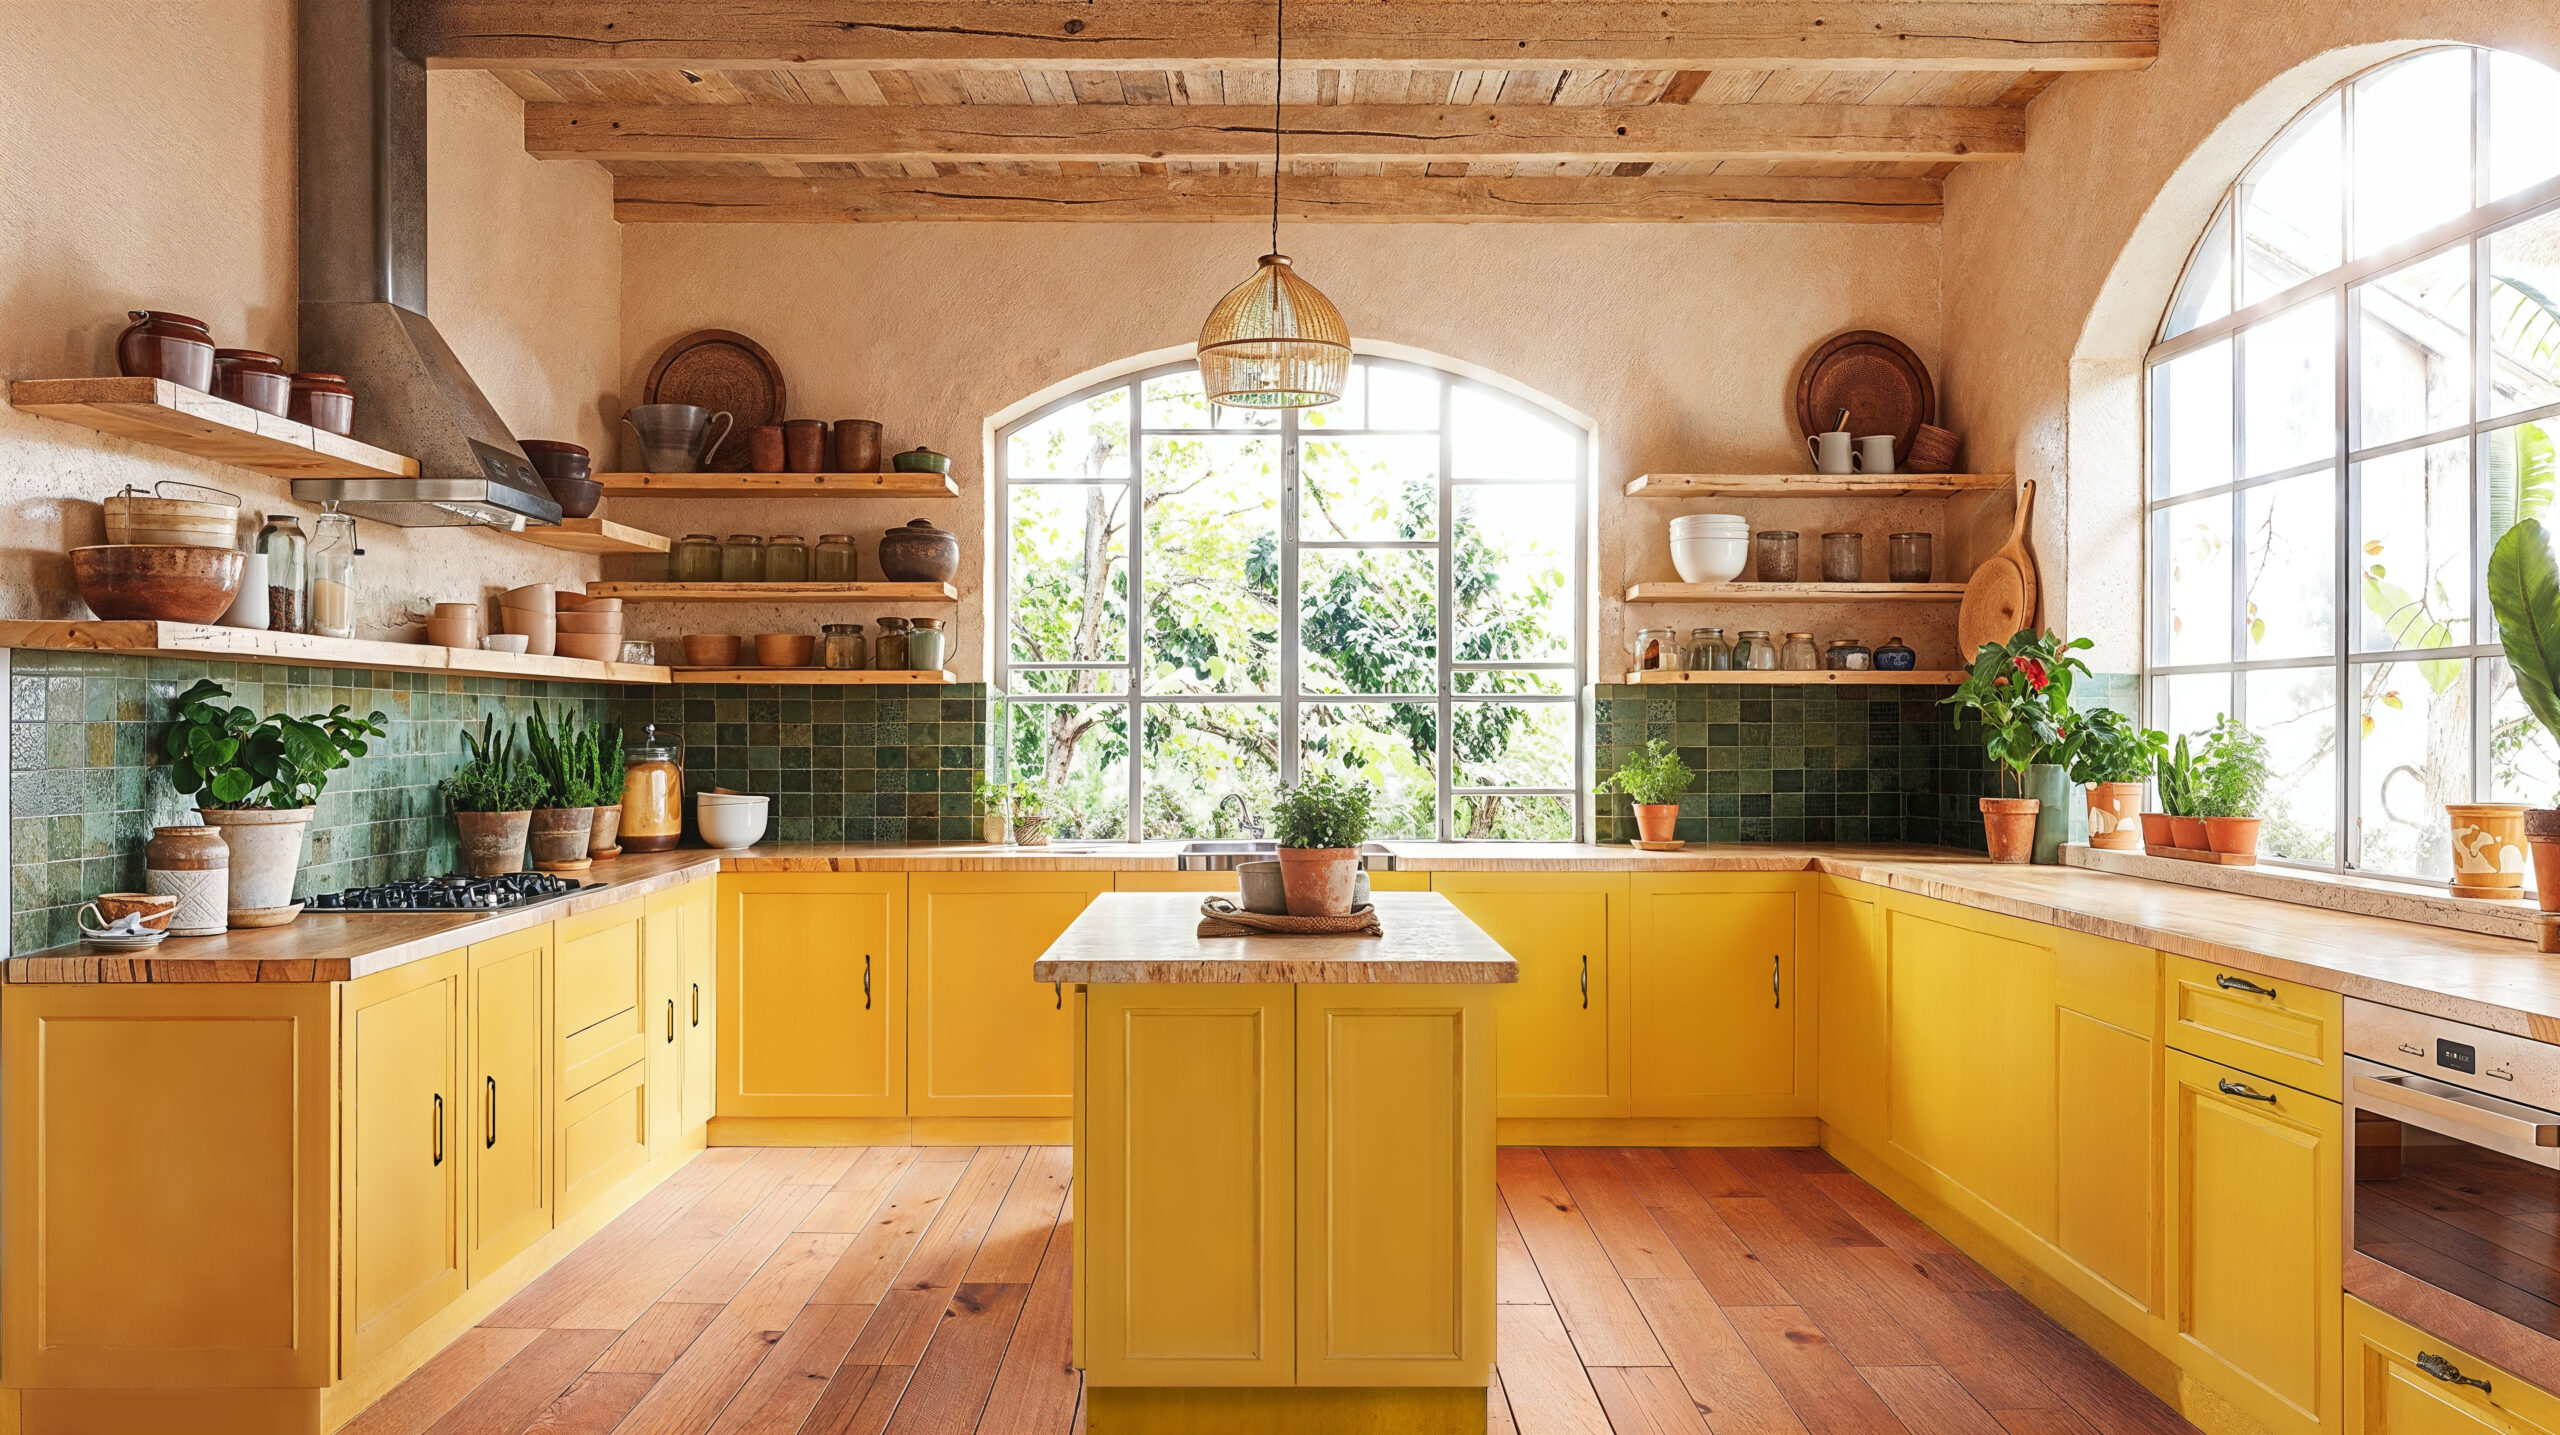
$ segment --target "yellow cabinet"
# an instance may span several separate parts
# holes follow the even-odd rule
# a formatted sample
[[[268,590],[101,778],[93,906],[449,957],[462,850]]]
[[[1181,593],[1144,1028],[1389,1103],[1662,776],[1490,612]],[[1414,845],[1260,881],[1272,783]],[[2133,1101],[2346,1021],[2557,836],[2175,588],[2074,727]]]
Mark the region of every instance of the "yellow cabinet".
[[[2464,1350],[2424,1333],[2350,1295],[2345,1302],[2346,1360],[2344,1391],[2346,1427],[2355,1435],[2545,1435],[2560,1427],[2560,1399]]]
[[[551,1034],[547,1022],[552,928],[546,924],[470,947],[466,960],[466,1055],[460,1143],[464,1164],[468,1279],[476,1284],[550,1230],[552,1193],[549,1160],[552,1138],[547,1062]]]
[[[1642,1117],[1762,1117],[1814,1115],[1813,1010],[1798,967],[1799,933],[1813,924],[1812,877],[1800,874],[1633,876],[1629,888],[1628,998],[1632,1009],[1632,1114]]]
[[[694,1058],[687,1044],[689,997],[685,990],[686,932],[683,916],[694,889],[689,887],[651,894],[643,901],[642,946],[644,977],[643,1005],[649,1144],[653,1152],[672,1150],[687,1127],[683,1097],[688,1062]]]
[[[2300,1435],[2337,1428],[2340,1403],[2341,1207],[2341,1106],[2255,1075],[2172,1050],[2166,1055],[2164,1184],[2166,1308],[2172,1319],[2172,1354],[2184,1367],[2278,1435]]]
[[[2141,1333],[2159,1312],[2158,1168],[2161,1046],[2157,1034],[2159,956],[2150,950],[2071,932],[2056,932],[2057,1002],[2055,1017],[2055,1246],[2078,1270],[2060,1272],[2074,1288],[2127,1328]]]
[[[2343,1002],[2339,994],[2187,957],[2170,956],[2164,989],[2167,1012],[2167,1041],[2170,1046],[2334,1100],[2341,1096]]]
[[[458,951],[415,961],[349,984],[344,988],[341,1179],[340,1338],[342,1372],[357,1370],[461,1293],[464,1287],[459,1088],[465,954]]]
[[[2046,929],[1893,894],[1886,901],[1890,1086],[1888,1121],[1892,1148],[1948,1180],[2042,1242],[2054,1237],[2055,1041],[2054,955]]]
[[[714,1114],[716,1082],[714,1035],[717,1029],[714,920],[716,883],[705,879],[667,895],[680,952],[680,961],[684,1064],[680,1104],[682,1128],[687,1132],[700,1127]]]
[[[1622,874],[1492,873],[1443,872],[1433,875],[1433,889],[1445,896],[1507,951],[1519,966],[1519,981],[1497,987],[1496,1006],[1501,1036],[1496,1060],[1497,1114],[1503,1117],[1605,1117],[1631,1114],[1631,1009],[1617,971],[1626,943],[1628,877]]]
[[[1034,981],[1031,965],[1098,894],[1112,889],[1112,873],[1060,871],[1033,873],[915,873],[909,879],[908,1111],[915,1116],[1067,1116],[1071,1113],[1073,1024],[1061,985]]]
[[[1888,1044],[1887,966],[1882,917],[1874,887],[1824,878],[1818,900],[1819,951],[1819,1114],[1824,1122],[1868,1150],[1879,1150],[1887,1144]]]
[[[556,924],[557,1061],[562,1095],[571,1097],[645,1059],[646,1047],[642,1010],[645,976],[642,948],[643,902],[633,899],[570,916]]]
[[[905,1001],[908,878],[902,874],[727,874],[719,879],[717,994],[705,998],[716,1018],[717,1106],[725,1117],[850,1117],[903,1115],[906,1108]]]

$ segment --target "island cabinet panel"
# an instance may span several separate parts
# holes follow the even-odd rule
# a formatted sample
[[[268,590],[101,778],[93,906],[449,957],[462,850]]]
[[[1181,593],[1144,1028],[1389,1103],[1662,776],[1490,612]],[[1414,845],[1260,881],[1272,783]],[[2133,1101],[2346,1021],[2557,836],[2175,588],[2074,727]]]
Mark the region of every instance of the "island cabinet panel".
[[[332,1193],[337,1051],[335,989],[324,985],[12,985],[0,990],[0,1162],[6,1304],[0,1315],[0,1354],[11,1384],[51,1413],[87,1394],[67,1387],[170,1387],[164,1429],[185,1428],[181,1417],[249,1402],[278,1413],[308,1407],[332,1374]],[[115,1424],[102,1406],[91,1429],[153,1429],[147,1414]],[[408,1130],[423,1139],[430,1114],[424,1105],[409,1111]]]
[[[1073,1023],[1062,986],[1034,980],[1030,967],[1097,895],[1112,890],[1112,873],[1064,871],[1036,873],[915,873],[909,879],[908,1111],[918,1117],[989,1116],[1068,1116],[1071,1112]]]
[[[2337,1428],[2340,1419],[2341,1105],[2246,1072],[2173,1050],[2166,1057],[2166,1299],[2179,1363],[2277,1435],[2303,1435]]]
[[[1814,1115],[1813,1004],[1799,964],[1799,935],[1814,926],[1813,878],[1800,874],[1738,875],[1633,876],[1629,896],[1628,997],[1632,1010],[1632,1111],[1638,1117],[1762,1117]]]
[[[345,986],[340,1302],[342,1373],[356,1371],[463,1292],[465,1278],[460,1089],[466,953],[457,951],[394,968]]]
[[[2344,1418],[2351,1435],[2549,1435],[2560,1430],[2560,1399],[2503,1369],[2350,1296],[2345,1299],[2346,1367],[2344,1374]],[[2452,1380],[2431,1372],[2417,1362],[2425,1355],[2450,1363]]]
[[[552,1223],[551,1154],[553,1137],[547,1069],[550,1037],[548,1006],[552,928],[546,924],[472,946],[466,958],[465,1098],[461,1105],[461,1144],[465,1159],[467,1278],[476,1284],[550,1230]]]
[[[1491,1091],[1494,998],[1490,986],[1325,986],[1297,988],[1297,1383],[1303,1386],[1485,1385],[1493,1358],[1493,1111],[1480,1093]]]
[[[1874,888],[1824,877],[1818,901],[1819,1114],[1824,1122],[1868,1150],[1882,1150],[1887,1144],[1888,1065],[1887,968],[1882,915]]]
[[[905,874],[727,874],[720,879],[716,1058],[719,1072],[718,1113],[724,1117],[893,1117],[906,1114],[905,987],[908,930]]]
[[[1518,963],[1519,980],[1499,987],[1496,1001],[1501,1037],[1496,1061],[1497,1115],[1504,1117],[1621,1117],[1633,1114],[1632,1009],[1621,974],[1627,943],[1629,877],[1623,874],[1437,873],[1432,884]]]
[[[1088,1161],[1078,1180],[1092,1188],[1080,1208],[1095,1224],[1079,1234],[1091,1261],[1078,1272],[1087,1307],[1084,1352],[1091,1383],[1116,1386],[1285,1386],[1295,1380],[1295,1090],[1293,1079],[1296,996],[1289,985],[1094,986],[1088,995]]]
[[[1890,1096],[1888,1119],[1892,1148],[2043,1243],[2053,1240],[2055,1199],[2055,960],[2052,948],[2023,939],[2041,932],[2024,924],[1967,920],[1939,904],[1901,901],[1887,901]]]

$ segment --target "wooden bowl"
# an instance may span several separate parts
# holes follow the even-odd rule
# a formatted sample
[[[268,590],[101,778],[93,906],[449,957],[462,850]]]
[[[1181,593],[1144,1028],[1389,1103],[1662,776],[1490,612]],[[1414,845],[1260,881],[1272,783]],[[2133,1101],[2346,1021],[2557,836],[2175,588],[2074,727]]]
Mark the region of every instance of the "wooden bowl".
[[[558,633],[564,634],[619,634],[623,624],[623,615],[618,612],[596,612],[592,610],[562,611],[555,618]]]
[[[556,655],[564,657],[610,661],[618,657],[621,641],[620,634],[586,634],[563,632],[556,636]]]
[[[190,545],[96,545],[71,549],[76,586],[84,602],[100,619],[210,623],[219,618],[237,595],[245,565],[245,554],[233,549]]]
[[[691,667],[734,667],[740,663],[743,640],[736,634],[691,634],[683,636],[682,643],[685,665]]]
[[[809,666],[817,642],[813,634],[768,633],[754,636],[754,644],[757,661],[762,666],[780,668],[799,668]]]

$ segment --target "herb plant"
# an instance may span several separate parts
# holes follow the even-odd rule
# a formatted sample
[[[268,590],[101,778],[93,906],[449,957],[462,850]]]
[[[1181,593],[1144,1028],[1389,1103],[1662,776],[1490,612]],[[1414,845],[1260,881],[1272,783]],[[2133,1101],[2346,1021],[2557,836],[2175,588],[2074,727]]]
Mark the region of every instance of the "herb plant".
[[[2198,817],[2197,772],[2187,736],[2182,735],[2177,739],[2173,753],[2159,755],[2155,760],[2155,769],[2162,814],[2174,817]]]
[[[2082,715],[2062,744],[2071,781],[2081,786],[2114,782],[2140,782],[2152,776],[2155,766],[2170,750],[2166,733],[2146,728],[2112,709],[2099,709]]]
[[[2077,717],[2068,704],[2075,676],[2089,673],[2074,652],[2094,646],[2087,637],[2065,641],[2052,634],[2022,628],[2005,643],[1983,643],[1963,683],[1941,702],[1978,715],[1983,725],[1986,752],[2005,772],[2022,778],[2027,768],[2063,746]]]
[[[1372,826],[1372,790],[1327,773],[1305,778],[1281,794],[1274,806],[1274,821],[1280,847],[1299,849],[1353,849],[1368,839]]]
[[[516,744],[513,726],[500,730],[495,714],[488,714],[478,738],[466,729],[461,738],[468,756],[465,762],[444,780],[442,786],[451,807],[458,812],[515,812],[528,810],[540,804],[545,794],[543,779],[528,765]]]
[[[2497,540],[2488,564],[2487,587],[2501,642],[2516,686],[2530,714],[2548,734],[2560,739],[2560,559],[2555,559],[2550,532],[2539,519],[2526,518],[2513,525]]]
[[[598,725],[583,725],[574,710],[563,710],[555,728],[536,704],[527,727],[532,766],[544,785],[544,806],[556,808],[592,807],[605,801],[608,790],[602,780],[602,750]]]
[[[2214,725],[2206,734],[2196,757],[2195,816],[2210,818],[2252,817],[2260,815],[2270,776],[2265,738],[2225,715],[2218,715]]]
[[[1660,738],[1651,740],[1643,751],[1625,756],[1616,772],[1596,786],[1596,793],[1622,792],[1638,805],[1674,804],[1691,786],[1695,774],[1686,766],[1670,743]]]
[[[199,680],[178,698],[171,728],[164,741],[172,784],[179,793],[195,797],[199,809],[297,809],[313,805],[325,789],[329,775],[370,751],[366,739],[385,736],[385,714],[378,710],[358,719],[346,704],[300,719],[274,713],[261,720],[247,708],[222,704],[229,690],[210,680]]]

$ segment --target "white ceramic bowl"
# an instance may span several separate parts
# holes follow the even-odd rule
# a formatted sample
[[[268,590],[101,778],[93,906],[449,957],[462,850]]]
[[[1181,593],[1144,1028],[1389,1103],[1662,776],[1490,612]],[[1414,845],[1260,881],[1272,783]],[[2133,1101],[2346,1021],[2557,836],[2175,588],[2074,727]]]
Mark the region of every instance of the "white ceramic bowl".
[[[1749,530],[1749,520],[1740,515],[1720,514],[1681,515],[1671,520],[1670,527],[1673,532]]]
[[[701,792],[696,795],[698,804],[717,805],[748,805],[768,803],[770,799],[766,796],[754,794]]]
[[[1675,537],[1670,544],[1674,566],[1683,582],[1697,584],[1732,582],[1744,569],[1748,561],[1749,543],[1748,538],[1738,537]]]
[[[769,808],[767,798],[757,797],[747,800],[709,801],[710,794],[697,795],[696,824],[705,843],[713,848],[730,849],[748,847],[762,839],[768,827]]]
[[[485,635],[480,640],[480,647],[487,651],[520,654],[526,653],[530,642],[529,636],[522,633]]]

